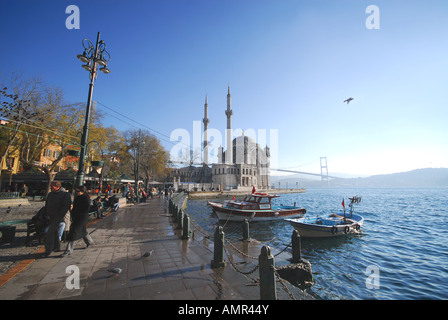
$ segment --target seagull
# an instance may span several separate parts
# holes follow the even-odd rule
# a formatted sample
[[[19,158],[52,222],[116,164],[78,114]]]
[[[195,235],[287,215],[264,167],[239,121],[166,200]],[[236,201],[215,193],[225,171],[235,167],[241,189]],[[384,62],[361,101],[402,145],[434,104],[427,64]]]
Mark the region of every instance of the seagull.
[[[150,257],[152,255],[153,251],[154,250],[151,250],[142,255],[142,258]]]
[[[345,102],[348,104],[354,99],[351,97],[349,98],[342,102],[346,103]]]
[[[111,268],[113,269],[108,269],[107,272],[113,273],[118,276],[122,271],[122,269],[120,268]]]

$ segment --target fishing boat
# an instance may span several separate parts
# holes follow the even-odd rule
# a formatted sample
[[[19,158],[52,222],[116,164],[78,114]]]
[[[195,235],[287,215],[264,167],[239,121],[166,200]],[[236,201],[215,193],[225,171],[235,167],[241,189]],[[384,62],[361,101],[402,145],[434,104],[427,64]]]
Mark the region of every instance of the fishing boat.
[[[350,208],[350,213],[346,215],[344,200],[342,202],[344,209],[344,215],[334,214],[334,213],[324,217],[303,218],[289,219],[288,220],[294,228],[298,231],[300,236],[306,238],[312,238],[335,237],[350,234],[356,234],[360,232],[364,219],[363,217],[354,213],[354,205],[361,203],[361,197],[354,196],[356,197],[349,198],[350,202],[349,206]]]
[[[272,205],[271,200],[280,196],[277,195],[272,195],[265,193],[253,193],[248,195],[242,200],[232,199],[223,203],[209,202],[208,203],[212,208],[219,220],[234,221],[243,221],[246,219],[249,221],[264,221],[279,220],[296,218],[301,217],[307,212],[305,208],[298,207],[294,204],[293,206],[281,205]]]

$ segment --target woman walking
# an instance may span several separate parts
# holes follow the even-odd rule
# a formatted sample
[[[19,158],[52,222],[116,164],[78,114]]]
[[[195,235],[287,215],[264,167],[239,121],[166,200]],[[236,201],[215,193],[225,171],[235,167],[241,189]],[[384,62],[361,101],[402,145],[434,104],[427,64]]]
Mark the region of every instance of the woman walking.
[[[72,253],[74,249],[74,241],[82,238],[88,247],[94,242],[86,230],[86,225],[89,217],[90,199],[89,195],[86,192],[86,186],[80,186],[75,189],[76,196],[73,203],[73,207],[71,212],[72,222],[69,233],[67,238],[68,244],[66,249],[62,256],[68,255]]]

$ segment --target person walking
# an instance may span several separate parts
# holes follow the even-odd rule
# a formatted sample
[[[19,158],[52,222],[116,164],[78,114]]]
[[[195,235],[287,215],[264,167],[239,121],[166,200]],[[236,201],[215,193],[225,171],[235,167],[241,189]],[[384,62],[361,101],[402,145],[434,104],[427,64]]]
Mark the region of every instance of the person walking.
[[[61,186],[61,182],[57,181],[51,181],[50,186],[51,192],[47,196],[45,207],[46,209],[46,213],[49,219],[49,224],[47,233],[45,241],[45,252],[42,257],[48,257],[55,248],[59,248],[60,245],[59,242],[58,230],[60,222],[63,221],[65,214],[70,210],[71,202],[71,197],[69,193]]]
[[[103,208],[101,200],[101,196],[97,196],[93,201],[93,206],[95,210],[95,214],[97,219],[100,219],[105,216],[102,213],[104,208]]]
[[[86,186],[80,186],[75,189],[76,195],[73,204],[73,208],[71,212],[72,222],[69,233],[67,239],[68,243],[65,251],[61,256],[66,256],[72,253],[74,249],[74,242],[77,240],[82,238],[88,247],[93,244],[93,240],[88,233],[86,227],[89,215],[90,202],[90,198],[86,191]]]

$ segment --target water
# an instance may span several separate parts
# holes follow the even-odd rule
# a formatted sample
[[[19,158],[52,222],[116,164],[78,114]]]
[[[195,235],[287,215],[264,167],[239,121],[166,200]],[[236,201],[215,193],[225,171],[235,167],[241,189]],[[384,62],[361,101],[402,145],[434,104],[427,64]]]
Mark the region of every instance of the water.
[[[285,194],[274,200],[275,204],[296,204],[306,208],[309,216],[325,215],[329,213],[343,213],[343,208],[341,204],[343,197],[348,210],[349,197],[356,195],[362,196],[362,202],[355,207],[355,212],[366,218],[360,235],[328,239],[302,239],[302,256],[311,262],[315,284],[310,291],[324,299],[448,299],[448,188],[396,188],[372,189],[309,189],[304,194]],[[290,243],[293,227],[286,221],[256,222],[250,224],[250,237],[280,250]],[[198,224],[213,236],[218,220],[205,200],[198,201],[188,200],[187,211]],[[242,239],[241,223],[227,222],[223,228],[227,239],[232,240]]]

